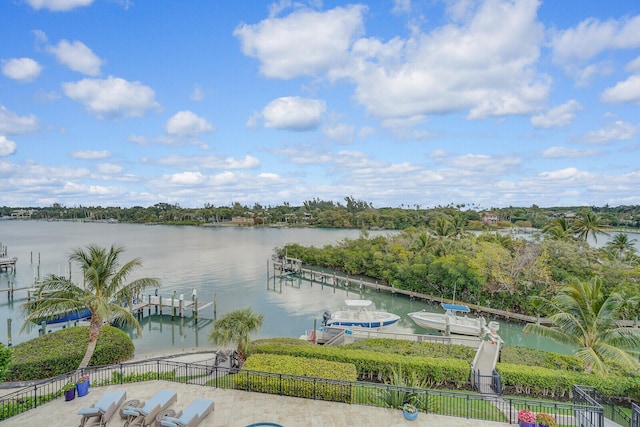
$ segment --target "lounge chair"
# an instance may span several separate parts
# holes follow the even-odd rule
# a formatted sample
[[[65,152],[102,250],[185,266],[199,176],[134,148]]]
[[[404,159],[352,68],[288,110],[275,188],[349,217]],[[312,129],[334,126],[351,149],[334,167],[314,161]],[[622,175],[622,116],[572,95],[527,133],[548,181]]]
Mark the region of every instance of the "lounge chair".
[[[122,410],[123,415],[127,415],[127,421],[125,422],[125,426],[136,426],[145,427],[153,423],[157,415],[168,408],[172,404],[177,401],[177,394],[175,391],[165,390],[160,390],[147,400],[145,402],[143,406],[137,407],[127,407]]]
[[[105,392],[99,400],[95,403],[93,407],[81,409],[77,413],[82,416],[80,427],[84,427],[88,420],[94,419],[99,422],[99,426],[106,426],[111,417],[123,403],[126,397],[126,391],[122,390],[116,390]]]
[[[165,416],[160,421],[162,426],[171,427],[193,427],[199,424],[201,420],[207,416],[214,408],[214,403],[212,400],[200,398],[196,398],[190,405],[176,415],[176,417],[171,417]]]

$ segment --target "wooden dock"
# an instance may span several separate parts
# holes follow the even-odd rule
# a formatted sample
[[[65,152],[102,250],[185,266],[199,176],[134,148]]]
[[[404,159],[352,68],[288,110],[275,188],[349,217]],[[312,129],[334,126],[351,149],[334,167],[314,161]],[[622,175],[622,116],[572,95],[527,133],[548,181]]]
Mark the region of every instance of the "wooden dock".
[[[380,292],[388,292],[394,295],[403,295],[411,299],[417,299],[431,303],[455,303],[451,300],[437,296],[419,293],[410,290],[400,289],[380,283],[371,279],[359,277],[355,278],[336,271],[329,272],[303,265],[301,261],[293,258],[285,257],[283,261],[273,261],[273,277],[286,277],[290,281],[292,273],[303,280],[339,287],[362,289],[366,288]],[[465,303],[475,314],[525,323],[539,323],[545,325],[552,325],[547,318],[533,316],[472,304]],[[629,320],[621,320],[620,325],[627,327],[640,328],[640,322]]]
[[[13,257],[11,258],[0,258],[0,271],[7,271],[12,270],[10,271],[15,271],[16,265],[16,263],[18,259],[17,257]]]
[[[195,322],[197,324],[200,310],[204,309],[210,306],[214,305],[214,316],[215,314],[215,301],[202,304],[199,301],[194,289],[191,299],[184,299],[183,295],[176,295],[175,290],[172,296],[166,296],[158,295],[158,290],[156,290],[155,295],[142,296],[139,300],[135,301],[131,306],[131,311],[141,317],[144,315],[144,309],[148,308],[148,315],[152,315],[152,310],[156,314],[163,314],[164,309],[168,308],[172,318],[177,317],[183,318],[187,310],[191,312]]]

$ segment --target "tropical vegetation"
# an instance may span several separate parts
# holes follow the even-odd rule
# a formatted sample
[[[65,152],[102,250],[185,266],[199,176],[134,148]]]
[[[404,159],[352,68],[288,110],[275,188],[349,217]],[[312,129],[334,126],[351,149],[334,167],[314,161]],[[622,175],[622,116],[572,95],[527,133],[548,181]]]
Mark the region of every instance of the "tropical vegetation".
[[[145,207],[137,206],[127,208],[94,206],[79,206],[69,207],[56,203],[47,207],[0,207],[0,216],[42,220],[108,221],[194,225],[218,225],[231,224],[238,218],[242,219],[241,225],[270,226],[277,225],[333,228],[388,229],[401,230],[410,227],[428,226],[438,230],[439,235],[459,234],[463,225],[466,230],[495,230],[499,228],[532,227],[540,230],[556,220],[565,219],[566,226],[572,228],[571,234],[586,237],[600,230],[615,228],[640,229],[640,206],[609,206],[597,207],[574,206],[542,208],[534,204],[529,207],[482,208],[474,204],[440,205],[428,208],[417,204],[394,207],[374,207],[372,203],[347,196],[342,202],[312,199],[295,206],[285,201],[280,205],[243,204],[235,202],[227,206],[216,206],[209,204],[199,207],[185,208],[176,204],[160,203]]]
[[[31,340],[23,342],[11,347],[12,358],[7,367],[6,381],[28,381],[55,377],[75,370],[83,358],[89,339],[89,325],[65,328],[39,336]],[[123,331],[115,327],[105,325],[98,338],[96,348],[90,362],[90,366],[100,366],[119,363],[131,359],[134,354],[134,345],[132,339]]]
[[[574,353],[584,365],[587,371],[602,375],[608,374],[613,369],[637,373],[640,369],[640,329],[624,327],[618,323],[621,317],[624,300],[620,293],[614,292],[606,295],[602,286],[602,281],[597,278],[586,282],[575,281],[564,286],[551,298],[534,297],[542,302],[551,314],[547,317],[553,326],[538,324],[527,324],[524,329],[524,333],[534,333],[577,348]]]
[[[91,312],[90,325],[88,329],[89,339],[85,354],[78,366],[79,369],[88,366],[95,350],[98,338],[105,323],[113,323],[123,326],[134,327],[140,336],[142,329],[127,304],[144,289],[151,287],[159,287],[159,280],[152,278],[139,278],[127,283],[129,276],[143,265],[139,257],[120,265],[119,257],[124,251],[123,247],[113,245],[108,249],[90,243],[86,248],[79,248],[73,251],[69,257],[70,262],[77,262],[83,274],[83,285],[77,284],[69,278],[52,274],[47,276],[37,292],[36,299],[28,301],[22,306],[26,314],[22,330],[34,327],[34,321],[70,311],[88,308]]]
[[[246,358],[246,351],[249,344],[251,334],[258,332],[262,325],[264,320],[263,315],[252,312],[251,308],[232,310],[216,320],[212,329],[209,334],[209,341],[214,345],[223,345],[235,344],[237,348],[238,363],[241,368]]]

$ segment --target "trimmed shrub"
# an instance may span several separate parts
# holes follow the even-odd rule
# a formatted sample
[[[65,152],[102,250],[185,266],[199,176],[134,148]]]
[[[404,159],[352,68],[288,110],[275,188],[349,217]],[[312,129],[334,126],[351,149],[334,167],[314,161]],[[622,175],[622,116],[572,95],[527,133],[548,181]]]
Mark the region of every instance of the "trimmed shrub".
[[[75,326],[47,334],[17,345],[13,349],[13,359],[9,367],[6,379],[8,381],[24,381],[38,379],[51,378],[77,369],[86,351],[89,339],[89,326]],[[134,353],[134,346],[130,337],[118,328],[103,325],[93,356],[90,361],[89,366],[98,366],[118,363],[132,358]]]
[[[543,368],[583,372],[584,370],[584,365],[576,356],[556,353],[541,350],[525,347],[509,345],[504,347],[501,351],[501,362],[505,363],[532,366],[545,367]]]
[[[356,381],[356,369],[352,364],[332,362],[324,360],[313,360],[297,357],[266,354],[254,354],[247,359],[242,369],[237,375],[236,387],[244,390],[298,397],[317,399],[347,403],[352,403],[352,386],[348,383],[325,381],[321,379],[352,381]],[[319,381],[310,381],[298,377],[310,377],[319,378]],[[276,377],[272,374],[281,374]]]
[[[342,347],[303,345],[290,346],[277,343],[253,343],[252,354],[264,353],[286,355],[355,364],[359,378],[371,381],[385,382],[392,378],[394,370],[404,372],[408,375],[416,375],[425,380],[425,386],[432,387],[462,388],[467,386],[470,378],[470,364],[463,360],[408,356],[400,357],[396,354],[390,353],[382,353],[360,350],[353,350]]]
[[[617,397],[623,397],[636,401],[640,400],[640,377],[625,377],[612,375],[605,377],[579,372],[564,371],[560,370],[503,363],[498,363],[497,370],[500,374],[505,394],[523,395],[567,399],[571,398],[573,385],[577,384],[595,387],[606,396]]]

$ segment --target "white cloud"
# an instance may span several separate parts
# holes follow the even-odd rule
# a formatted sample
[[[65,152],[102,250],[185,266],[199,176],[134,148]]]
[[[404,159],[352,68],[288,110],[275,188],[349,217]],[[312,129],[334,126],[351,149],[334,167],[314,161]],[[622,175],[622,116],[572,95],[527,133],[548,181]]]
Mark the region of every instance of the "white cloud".
[[[349,143],[353,141],[355,133],[355,127],[344,123],[333,123],[322,128],[322,131],[324,135],[333,140],[340,143]]]
[[[198,184],[202,183],[205,179],[205,177],[202,173],[198,172],[185,172],[181,173],[173,174],[170,179],[171,183],[179,185],[191,185]]]
[[[10,78],[26,82],[31,82],[37,78],[42,70],[42,68],[38,62],[30,58],[14,58],[3,62],[2,69],[3,74]]]
[[[272,78],[288,79],[303,75],[315,75],[326,71],[347,60],[349,46],[355,37],[363,32],[363,15],[367,8],[361,5],[352,5],[345,7],[338,7],[325,12],[318,12],[306,9],[298,10],[282,18],[271,17],[255,25],[241,24],[234,31],[234,35],[240,39],[243,53],[248,56],[257,58],[261,63],[260,69],[263,74]]]
[[[551,42],[554,60],[558,63],[566,65],[585,62],[606,50],[613,49],[631,49],[640,47],[640,33],[638,29],[640,25],[640,15],[616,20],[612,19],[603,22],[595,18],[589,18],[581,22],[576,27],[554,33]]]
[[[200,134],[210,132],[214,130],[213,126],[203,118],[200,117],[190,111],[180,111],[168,119],[166,126],[167,133],[174,136],[183,137],[195,137]]]
[[[352,48],[354,61],[342,72],[357,84],[355,97],[371,113],[380,118],[408,117],[468,110],[470,118],[516,114],[527,114],[533,111],[546,99],[550,85],[547,76],[537,73],[534,68],[540,56],[540,45],[543,40],[543,28],[536,18],[538,1],[527,0],[514,3],[494,0],[481,3],[470,2],[463,5],[472,9],[463,14],[463,21],[449,23],[426,33],[416,33],[406,40],[395,38],[384,44],[376,39],[360,39]]]
[[[588,132],[584,137],[584,142],[595,144],[607,144],[617,140],[629,140],[637,136],[638,128],[629,123],[617,119],[616,121],[608,123],[599,130]]]
[[[84,151],[75,151],[71,153],[71,158],[82,159],[93,160],[100,159],[104,159],[110,157],[111,153],[106,150],[99,151],[91,150],[86,150]]]
[[[612,103],[624,103],[628,102],[640,104],[640,75],[633,75],[626,80],[618,83],[613,87],[604,90],[601,96],[601,101]]]
[[[104,163],[105,164],[100,164],[96,167],[99,173],[109,175],[118,174],[122,173],[123,169],[122,166],[114,164]]]
[[[67,66],[72,70],[91,76],[96,76],[100,74],[100,69],[104,62],[98,56],[94,54],[92,50],[83,43],[77,40],[72,42],[63,39],[55,46],[48,46],[47,51],[54,55],[59,62]]]
[[[230,157],[224,158],[217,156],[203,156],[201,155],[195,156],[170,155],[156,160],[154,162],[161,165],[191,169],[207,169],[211,170],[220,169],[226,170],[231,169],[257,169],[260,165],[260,161],[256,157],[248,155],[243,158],[238,159]]]
[[[541,128],[548,128],[565,126],[571,123],[575,117],[577,111],[583,110],[581,104],[574,100],[567,101],[568,102],[555,107],[542,114],[536,115],[531,118],[531,122],[534,127]]]
[[[597,154],[598,152],[594,150],[572,149],[565,147],[559,147],[551,147],[545,150],[542,154],[542,158],[576,158],[587,157],[592,156]]]
[[[273,100],[262,111],[262,115],[265,120],[265,127],[295,131],[306,131],[316,129],[319,125],[323,114],[326,110],[326,104],[323,100],[295,97],[284,97]]]
[[[393,0],[393,4],[392,13],[398,14],[405,13],[410,13],[412,9],[411,2],[411,0]]]
[[[22,134],[36,131],[39,127],[36,117],[32,115],[28,116],[19,116],[15,113],[7,109],[3,106],[0,106],[0,133],[9,134]]]
[[[33,9],[38,10],[43,9],[47,9],[51,11],[67,11],[78,7],[82,7],[87,6],[92,4],[94,0],[25,0]]]
[[[17,147],[16,143],[15,142],[8,139],[3,135],[0,135],[0,157],[4,157],[8,156],[12,154],[16,151]]]
[[[121,78],[110,76],[106,79],[84,79],[77,82],[63,83],[63,91],[68,97],[85,105],[86,109],[101,118],[110,117],[136,117],[143,116],[148,109],[159,109],[159,105],[155,100],[155,94],[153,89],[138,82],[130,82]]]
[[[633,73],[638,72],[640,71],[640,57],[638,57],[628,63],[625,67],[625,71],[626,70]]]
[[[196,85],[197,86],[194,86],[193,90],[190,95],[190,99],[193,101],[198,102],[204,100],[204,94],[200,86]]]

